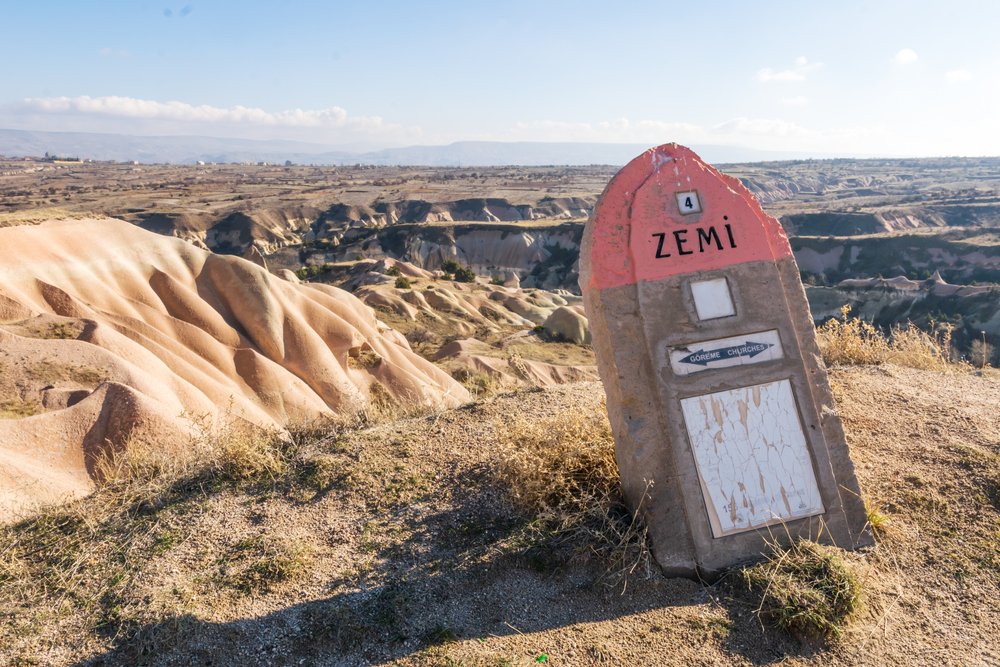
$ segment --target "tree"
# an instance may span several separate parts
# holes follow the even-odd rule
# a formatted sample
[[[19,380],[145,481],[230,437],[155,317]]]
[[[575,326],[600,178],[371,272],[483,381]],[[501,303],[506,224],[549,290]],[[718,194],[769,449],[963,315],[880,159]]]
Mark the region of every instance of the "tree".
[[[454,280],[457,282],[463,282],[465,283],[474,282],[476,275],[470,267],[460,267],[454,271]]]

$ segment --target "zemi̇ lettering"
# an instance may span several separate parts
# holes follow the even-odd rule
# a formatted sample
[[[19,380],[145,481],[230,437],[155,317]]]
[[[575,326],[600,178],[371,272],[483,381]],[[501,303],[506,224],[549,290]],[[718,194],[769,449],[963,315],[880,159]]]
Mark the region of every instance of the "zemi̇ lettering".
[[[710,226],[706,229],[701,227],[695,228],[696,238],[692,239],[688,236],[692,229],[684,229],[674,230],[671,234],[673,241],[672,248],[676,248],[677,255],[681,256],[694,254],[695,252],[702,253],[713,247],[718,250],[737,247],[730,224],[724,224],[728,245],[724,247],[724,242],[714,226]],[[672,256],[670,252],[665,252],[667,233],[662,231],[651,235],[658,238],[655,258],[667,258]],[[694,249],[697,243],[697,250]]]

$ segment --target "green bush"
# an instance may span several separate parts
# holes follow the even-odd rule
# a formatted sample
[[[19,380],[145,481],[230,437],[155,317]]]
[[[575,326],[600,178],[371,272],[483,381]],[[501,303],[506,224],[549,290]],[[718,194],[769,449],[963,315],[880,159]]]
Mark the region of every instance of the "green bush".
[[[411,283],[409,279],[401,275],[396,278],[395,283],[395,288],[400,289],[411,289]]]
[[[302,267],[295,272],[297,276],[300,280],[305,281],[312,279],[324,272],[328,271],[333,268],[334,265],[330,263],[325,263],[321,265],[310,265]]]
[[[462,282],[467,283],[474,282],[476,275],[470,267],[459,267],[454,273],[454,280],[457,282]]]

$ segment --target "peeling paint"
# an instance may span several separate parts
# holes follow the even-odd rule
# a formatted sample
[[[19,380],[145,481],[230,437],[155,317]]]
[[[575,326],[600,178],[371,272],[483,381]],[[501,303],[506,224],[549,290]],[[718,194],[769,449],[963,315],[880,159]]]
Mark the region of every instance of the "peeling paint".
[[[774,382],[683,399],[681,404],[709,514],[714,537],[719,537],[779,522],[823,513],[824,510],[789,380]],[[710,410],[714,419],[710,429],[704,427]]]

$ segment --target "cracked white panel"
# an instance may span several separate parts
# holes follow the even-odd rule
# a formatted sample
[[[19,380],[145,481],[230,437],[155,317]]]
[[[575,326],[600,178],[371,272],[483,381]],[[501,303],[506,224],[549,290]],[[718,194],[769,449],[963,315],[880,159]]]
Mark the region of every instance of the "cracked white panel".
[[[824,511],[789,380],[775,382],[708,394],[680,400],[714,536],[719,537],[783,521],[820,514]]]

